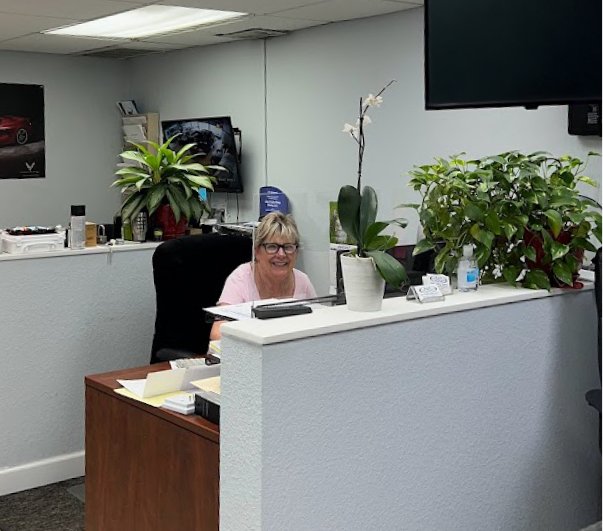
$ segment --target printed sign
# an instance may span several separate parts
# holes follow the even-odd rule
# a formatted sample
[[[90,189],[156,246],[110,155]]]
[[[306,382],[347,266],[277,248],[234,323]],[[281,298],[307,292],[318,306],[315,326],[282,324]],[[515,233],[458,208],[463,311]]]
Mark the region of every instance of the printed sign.
[[[450,278],[445,275],[432,274],[428,274],[423,277],[423,285],[437,285],[440,289],[443,295],[448,295],[452,294],[452,288],[450,282]]]
[[[443,301],[445,298],[438,285],[432,284],[430,285],[419,285],[410,287],[407,296],[407,300],[418,300],[418,302],[423,303],[441,301]]]

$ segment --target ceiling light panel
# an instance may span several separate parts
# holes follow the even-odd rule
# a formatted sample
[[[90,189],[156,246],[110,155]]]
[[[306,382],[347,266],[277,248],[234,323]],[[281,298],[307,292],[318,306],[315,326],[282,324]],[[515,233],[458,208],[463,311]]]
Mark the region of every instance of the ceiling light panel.
[[[83,23],[46,31],[48,34],[117,39],[137,39],[166,34],[206,25],[210,25],[245,16],[247,13],[190,8],[177,6],[151,5],[145,7]]]

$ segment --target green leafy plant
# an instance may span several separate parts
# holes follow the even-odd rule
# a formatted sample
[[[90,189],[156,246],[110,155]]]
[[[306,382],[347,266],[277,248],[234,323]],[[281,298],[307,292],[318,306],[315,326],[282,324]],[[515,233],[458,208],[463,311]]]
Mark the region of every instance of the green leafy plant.
[[[182,215],[187,219],[199,219],[204,209],[208,211],[208,205],[199,197],[199,188],[213,189],[214,178],[209,175],[208,169],[226,170],[218,166],[205,166],[190,162],[195,156],[186,154],[195,144],[188,144],[176,153],[168,147],[177,135],[168,140],[162,145],[152,142],[148,142],[150,149],[140,144],[130,142],[137,149],[121,153],[121,158],[140,164],[122,168],[115,172],[120,177],[110,186],[120,187],[127,196],[117,212],[125,220],[134,218],[145,209],[150,217],[163,204],[169,204],[178,223]]]
[[[438,251],[435,260],[436,271],[452,274],[456,269],[464,244],[475,244],[478,262],[486,282],[502,278],[514,285],[518,282],[526,287],[550,289],[551,284],[573,286],[573,277],[579,268],[584,250],[596,251],[590,240],[592,235],[601,241],[601,214],[596,202],[580,194],[576,187],[579,181],[596,187],[594,180],[582,175],[587,163],[570,156],[556,158],[545,152],[537,152],[527,155],[514,151],[477,160],[465,160],[464,153],[447,158],[436,158],[436,164],[417,166],[410,172],[410,185],[422,195],[422,203],[401,205],[417,209],[425,238],[416,244],[415,255],[431,249]],[[591,151],[588,156],[601,156]]]
[[[364,100],[360,99],[359,112],[359,117],[355,125],[345,124],[342,132],[347,133],[356,141],[358,148],[358,159],[357,182],[356,186],[348,185],[341,187],[338,198],[338,214],[343,229],[352,240],[356,248],[355,254],[360,257],[372,259],[378,272],[387,283],[397,288],[401,287],[406,279],[406,273],[402,265],[385,251],[394,247],[399,240],[391,235],[381,234],[390,224],[405,227],[408,222],[404,219],[399,219],[388,221],[376,221],[378,209],[378,201],[376,191],[370,186],[362,187],[362,170],[365,147],[364,127],[372,122],[366,112],[371,107],[379,107],[383,100],[382,95],[385,91],[394,81],[392,81],[375,96],[371,94]]]

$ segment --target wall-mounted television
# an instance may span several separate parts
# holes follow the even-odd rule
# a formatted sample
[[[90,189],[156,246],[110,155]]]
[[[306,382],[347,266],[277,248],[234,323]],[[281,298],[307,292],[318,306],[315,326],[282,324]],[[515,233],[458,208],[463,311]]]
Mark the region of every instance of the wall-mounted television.
[[[602,0],[425,0],[425,104],[427,109],[522,106],[532,108],[542,105],[558,105],[602,100],[602,33],[601,28]]]
[[[170,148],[177,151],[188,144],[196,144],[188,153],[196,157],[190,161],[206,165],[218,165],[223,167],[228,171],[211,170],[211,174],[215,177],[217,182],[214,186],[214,191],[229,193],[242,193],[243,189],[235,138],[230,117],[215,117],[211,118],[203,118],[163,121],[162,125],[164,142],[175,135],[179,135],[170,143]]]

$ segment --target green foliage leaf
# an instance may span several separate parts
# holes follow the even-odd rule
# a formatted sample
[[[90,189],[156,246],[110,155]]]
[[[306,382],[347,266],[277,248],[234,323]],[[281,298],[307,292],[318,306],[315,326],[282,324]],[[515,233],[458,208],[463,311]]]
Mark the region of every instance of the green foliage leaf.
[[[350,238],[357,242],[360,242],[359,226],[360,208],[361,199],[359,191],[354,186],[346,185],[340,189],[338,200],[338,214],[343,229]]]
[[[128,202],[126,206],[122,209],[122,219],[126,220],[131,218],[132,214],[141,203],[144,199],[144,195],[140,194],[135,196],[134,196],[132,200]]]
[[[375,222],[367,227],[364,234],[363,241],[365,247],[369,247],[374,238],[378,236],[389,224],[386,222]]]
[[[197,186],[212,190],[214,189],[213,185],[210,178],[206,176],[198,176],[190,174],[185,174],[184,177]]]
[[[384,251],[392,248],[396,246],[398,242],[398,238],[392,235],[384,235],[375,237],[369,245],[366,244],[362,247],[366,250],[377,250]]]
[[[561,231],[562,225],[562,218],[559,212],[554,210],[550,209],[546,211],[545,210],[544,214],[547,218],[549,226],[556,239],[558,237]]]
[[[488,214],[485,219],[485,225],[490,231],[496,235],[501,235],[501,226],[500,221],[498,215],[496,211],[492,210]]]
[[[181,216],[181,212],[180,208],[173,195],[169,189],[166,190],[166,195],[168,199],[169,203],[170,206],[173,212],[175,219],[177,223],[180,221]]]
[[[475,254],[478,264],[479,268],[482,269],[487,263],[491,255],[491,248],[484,245],[481,245],[476,248]]]
[[[368,251],[366,254],[374,260],[377,270],[385,281],[394,288],[400,288],[403,284],[407,277],[404,267],[394,258],[388,254],[378,251]]]
[[[435,248],[435,244],[429,240],[428,239],[424,239],[420,241],[419,241],[413,250],[413,256],[414,256],[418,255]]]
[[[378,202],[377,195],[374,189],[369,186],[365,186],[362,191],[360,207],[359,236],[361,236],[365,234],[367,227],[375,223],[378,209]],[[360,244],[364,247],[364,241]]]
[[[584,238],[574,238],[572,242],[572,247],[578,249],[582,249],[587,250],[591,252],[596,252],[597,250],[595,246],[588,240]]]
[[[582,176],[577,179],[577,180],[583,182],[584,182],[594,187],[598,187],[598,186],[597,182],[590,178],[585,176]]]
[[[149,163],[145,157],[138,152],[134,151],[128,151],[124,152],[120,155],[123,159],[130,160],[141,163],[142,164],[150,168],[151,168],[151,164]]]
[[[564,260],[568,267],[573,273],[577,273],[581,265],[581,263],[572,253],[566,255]]]
[[[504,223],[503,226],[504,233],[508,240],[512,240],[513,236],[517,231],[517,227],[516,227],[510,223]]]
[[[477,204],[473,203],[468,203],[465,207],[464,212],[465,216],[474,221],[478,221],[482,220],[484,216],[484,212],[482,210]]]
[[[572,272],[566,263],[560,261],[556,261],[553,266],[553,273],[558,280],[567,285],[573,286]]]
[[[533,262],[537,261],[536,260],[536,251],[534,247],[532,246],[528,246],[523,249],[523,255],[529,260]]]
[[[550,281],[547,275],[543,270],[537,269],[531,269],[526,275],[523,282],[528,287],[534,287],[550,291],[551,288]]]
[[[410,208],[417,209],[421,207],[421,205],[417,203],[404,203],[406,204],[401,204],[396,206],[396,208]]]
[[[561,258],[567,254],[569,250],[569,245],[564,245],[558,242],[554,241],[551,245],[550,253],[551,251],[551,257],[553,261],[557,260]]]
[[[601,225],[597,225],[594,229],[592,229],[593,234],[597,239],[600,243],[603,242],[602,237],[602,229]]]
[[[147,200],[147,208],[150,216],[154,213],[161,203],[166,193],[166,189],[164,185],[159,185],[154,188],[149,192]]]
[[[503,268],[502,272],[503,276],[508,283],[513,286],[516,286],[516,279],[518,278],[520,271],[518,267],[512,265],[508,265]]]
[[[435,268],[437,273],[440,274],[444,271],[445,264],[449,257],[450,253],[450,246],[447,244],[437,255],[435,259]]]

